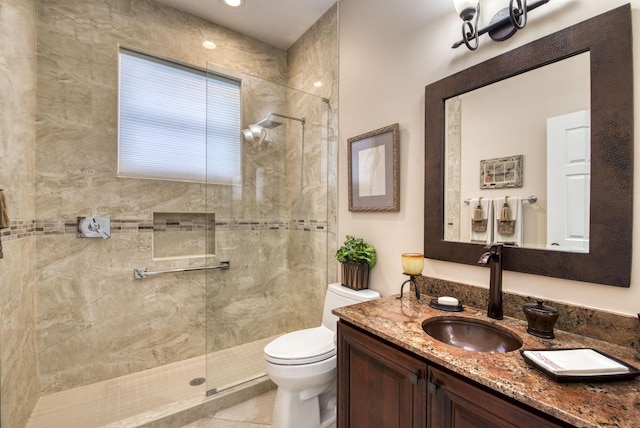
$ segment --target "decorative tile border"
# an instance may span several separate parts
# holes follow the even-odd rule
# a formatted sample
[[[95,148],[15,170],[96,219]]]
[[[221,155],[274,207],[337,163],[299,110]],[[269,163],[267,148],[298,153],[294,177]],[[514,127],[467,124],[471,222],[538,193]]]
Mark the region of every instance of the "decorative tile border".
[[[70,234],[75,235],[77,231],[77,218],[72,219],[47,219],[11,221],[10,227],[0,231],[0,235],[3,242],[24,238],[35,235],[65,235]],[[215,222],[215,231],[267,230],[294,230],[308,232],[326,232],[328,228],[326,221],[310,220],[219,220]],[[188,231],[207,229],[206,224],[189,220],[182,221],[178,217],[177,221],[158,222],[154,225],[153,221],[148,219],[123,219],[111,218],[111,233],[145,233],[181,230]]]
[[[19,220],[10,222],[10,227],[5,229],[0,230],[0,236],[3,242],[25,238],[30,236],[34,236],[36,232],[35,220]]]

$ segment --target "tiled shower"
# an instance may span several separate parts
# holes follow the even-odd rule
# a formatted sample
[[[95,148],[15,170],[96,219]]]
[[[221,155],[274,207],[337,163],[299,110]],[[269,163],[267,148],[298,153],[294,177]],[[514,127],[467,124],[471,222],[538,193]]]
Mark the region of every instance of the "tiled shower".
[[[261,375],[262,345],[273,336],[319,323],[326,284],[334,277],[329,259],[335,250],[335,165],[337,130],[332,103],[335,99],[336,11],[334,6],[289,51],[283,51],[150,1],[117,0],[31,1],[8,1],[20,19],[0,13],[1,22],[19,26],[26,42],[10,39],[17,46],[16,71],[23,56],[32,58],[24,85],[14,84],[15,132],[1,153],[11,166],[0,174],[10,210],[12,229],[1,231],[5,257],[1,264],[3,330],[0,345],[2,384],[2,426],[24,426],[38,400],[131,376],[153,376],[169,389],[181,389],[164,376],[173,371],[207,380],[193,389],[194,395],[212,394]],[[227,186],[116,177],[117,135],[117,46],[129,47],[242,79],[242,124],[255,123],[271,111],[306,119],[303,136],[299,123],[287,122],[272,131],[262,144],[243,143],[243,186]],[[113,224],[109,240],[76,238],[78,216],[109,216]],[[228,259],[231,269],[161,274],[138,281],[133,278],[134,267],[156,271],[213,265]],[[219,40],[219,52],[206,52],[200,46],[203,37]],[[217,358],[226,353],[238,364],[230,365]],[[246,349],[259,366],[239,356]],[[321,79],[324,89],[307,89]]]

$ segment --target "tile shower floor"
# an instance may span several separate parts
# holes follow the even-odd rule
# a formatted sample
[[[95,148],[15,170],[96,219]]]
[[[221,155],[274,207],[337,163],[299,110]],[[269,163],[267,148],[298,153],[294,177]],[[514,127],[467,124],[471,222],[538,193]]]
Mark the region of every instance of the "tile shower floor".
[[[207,387],[220,390],[264,375],[263,347],[274,338],[271,337],[208,355],[209,373],[207,383],[197,386],[190,386],[190,380],[200,377],[206,377],[205,356],[194,358],[152,369],[41,397],[33,412],[27,428],[85,428],[102,427],[142,413],[150,412],[163,406],[200,395],[204,396]]]

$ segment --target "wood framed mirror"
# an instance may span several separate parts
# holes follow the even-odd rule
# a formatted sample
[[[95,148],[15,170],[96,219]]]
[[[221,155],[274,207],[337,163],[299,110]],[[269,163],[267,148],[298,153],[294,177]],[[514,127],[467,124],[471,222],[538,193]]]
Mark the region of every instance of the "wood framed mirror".
[[[476,265],[485,245],[475,243],[448,241],[444,240],[445,164],[445,100],[468,92],[589,51],[591,92],[590,96],[591,118],[591,172],[589,222],[589,250],[585,253],[505,246],[502,268],[512,271],[629,288],[631,275],[633,180],[633,104],[632,29],[630,5],[625,5],[577,24],[428,85],[425,90],[425,174],[424,253],[426,258]],[[515,115],[504,120],[514,120]]]

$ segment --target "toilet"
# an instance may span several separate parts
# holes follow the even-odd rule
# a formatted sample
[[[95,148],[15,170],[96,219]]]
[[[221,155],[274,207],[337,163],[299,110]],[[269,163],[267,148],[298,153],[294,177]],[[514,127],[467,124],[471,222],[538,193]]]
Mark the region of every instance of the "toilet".
[[[337,373],[336,340],[335,335],[338,318],[331,313],[332,309],[372,300],[381,297],[378,292],[369,289],[355,290],[344,287],[339,283],[331,283],[328,287],[325,299],[321,326],[292,332],[279,337],[267,344],[264,349],[266,373],[277,386],[272,425],[273,428],[325,428],[336,421],[336,377]]]

